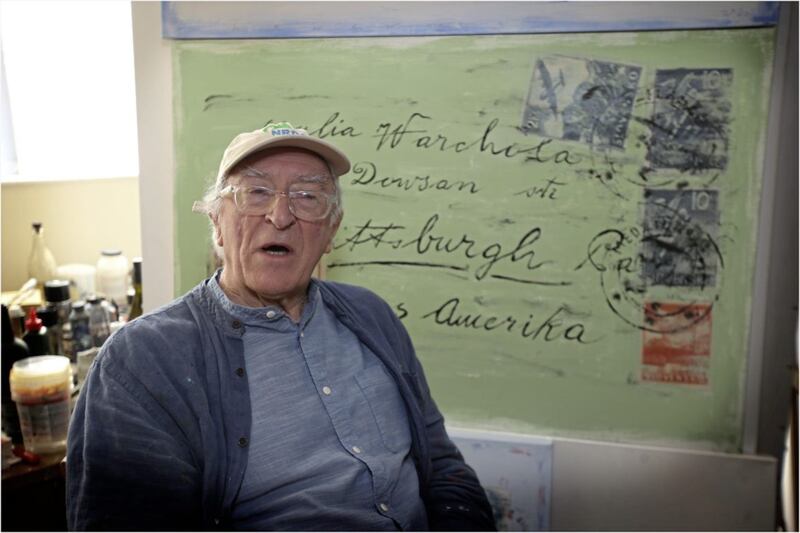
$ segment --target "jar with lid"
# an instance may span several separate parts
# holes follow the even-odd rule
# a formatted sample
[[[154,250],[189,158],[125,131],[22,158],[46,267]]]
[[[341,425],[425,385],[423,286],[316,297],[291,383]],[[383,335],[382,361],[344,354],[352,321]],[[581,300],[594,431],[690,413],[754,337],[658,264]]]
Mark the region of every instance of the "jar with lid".
[[[53,280],[44,283],[44,293],[46,304],[56,309],[59,323],[62,324],[68,322],[72,304],[70,294],[70,283],[66,280]]]
[[[35,454],[53,453],[63,451],[66,446],[70,412],[70,400],[73,378],[69,359],[63,356],[47,355],[26,358],[14,363],[9,375],[9,386],[12,398],[16,404],[25,450]]]
[[[97,293],[105,297],[107,300],[112,301],[120,308],[120,314],[126,314],[127,310],[127,298],[129,267],[127,258],[117,249],[105,249],[101,251],[101,256],[98,260],[96,268],[96,289]]]

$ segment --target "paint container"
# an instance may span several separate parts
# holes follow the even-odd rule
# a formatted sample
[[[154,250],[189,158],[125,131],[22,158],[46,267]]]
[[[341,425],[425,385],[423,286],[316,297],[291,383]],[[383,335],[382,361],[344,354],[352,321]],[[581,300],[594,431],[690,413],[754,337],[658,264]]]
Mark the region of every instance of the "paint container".
[[[46,454],[65,450],[70,411],[70,398],[72,382],[72,372],[69,358],[55,355],[46,355],[26,358],[16,362],[11,369],[9,380],[12,399],[16,402],[25,450],[38,454]]]

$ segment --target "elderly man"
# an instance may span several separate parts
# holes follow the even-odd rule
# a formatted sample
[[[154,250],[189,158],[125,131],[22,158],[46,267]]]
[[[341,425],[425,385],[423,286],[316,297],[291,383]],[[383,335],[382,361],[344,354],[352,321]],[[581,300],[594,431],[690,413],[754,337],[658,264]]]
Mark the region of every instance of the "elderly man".
[[[378,530],[493,530],[492,511],[476,477],[448,437],[406,330],[385,302],[366,289],[310,278],[317,262],[329,250],[342,216],[338,177],[348,171],[351,163],[339,149],[284,122],[237,136],[224,152],[216,182],[200,206],[210,216],[214,244],[225,263],[221,270],[172,303],[127,324],[107,341],[90,371],[73,415],[68,442],[68,519],[71,529]]]

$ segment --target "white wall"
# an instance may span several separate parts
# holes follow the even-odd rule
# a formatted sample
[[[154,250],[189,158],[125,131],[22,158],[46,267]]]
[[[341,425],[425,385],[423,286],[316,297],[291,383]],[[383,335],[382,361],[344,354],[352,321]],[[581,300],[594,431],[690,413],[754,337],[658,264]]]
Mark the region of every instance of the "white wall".
[[[138,127],[140,183],[140,196],[143,272],[143,307],[146,312],[171,301],[174,296],[174,257],[173,186],[174,180],[172,112],[172,75],[170,42],[161,38],[161,3],[134,1],[132,5],[132,10]]]
[[[17,183],[4,183],[0,189],[2,197],[2,291],[17,290],[28,278],[27,263],[32,241],[31,223],[36,220],[43,223],[45,239],[58,264],[79,263],[95,264],[102,248],[119,248],[130,259],[141,254],[142,244],[140,233],[139,188],[138,179],[134,177],[75,181]]]

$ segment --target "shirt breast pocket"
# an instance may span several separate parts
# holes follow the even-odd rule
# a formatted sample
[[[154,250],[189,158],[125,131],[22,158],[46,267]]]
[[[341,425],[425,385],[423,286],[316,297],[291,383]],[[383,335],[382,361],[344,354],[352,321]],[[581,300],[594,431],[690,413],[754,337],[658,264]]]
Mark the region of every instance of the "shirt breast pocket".
[[[409,424],[404,402],[395,383],[384,368],[380,364],[366,368],[355,375],[355,379],[375,420],[385,447],[390,451],[396,453],[409,450],[411,441]]]

